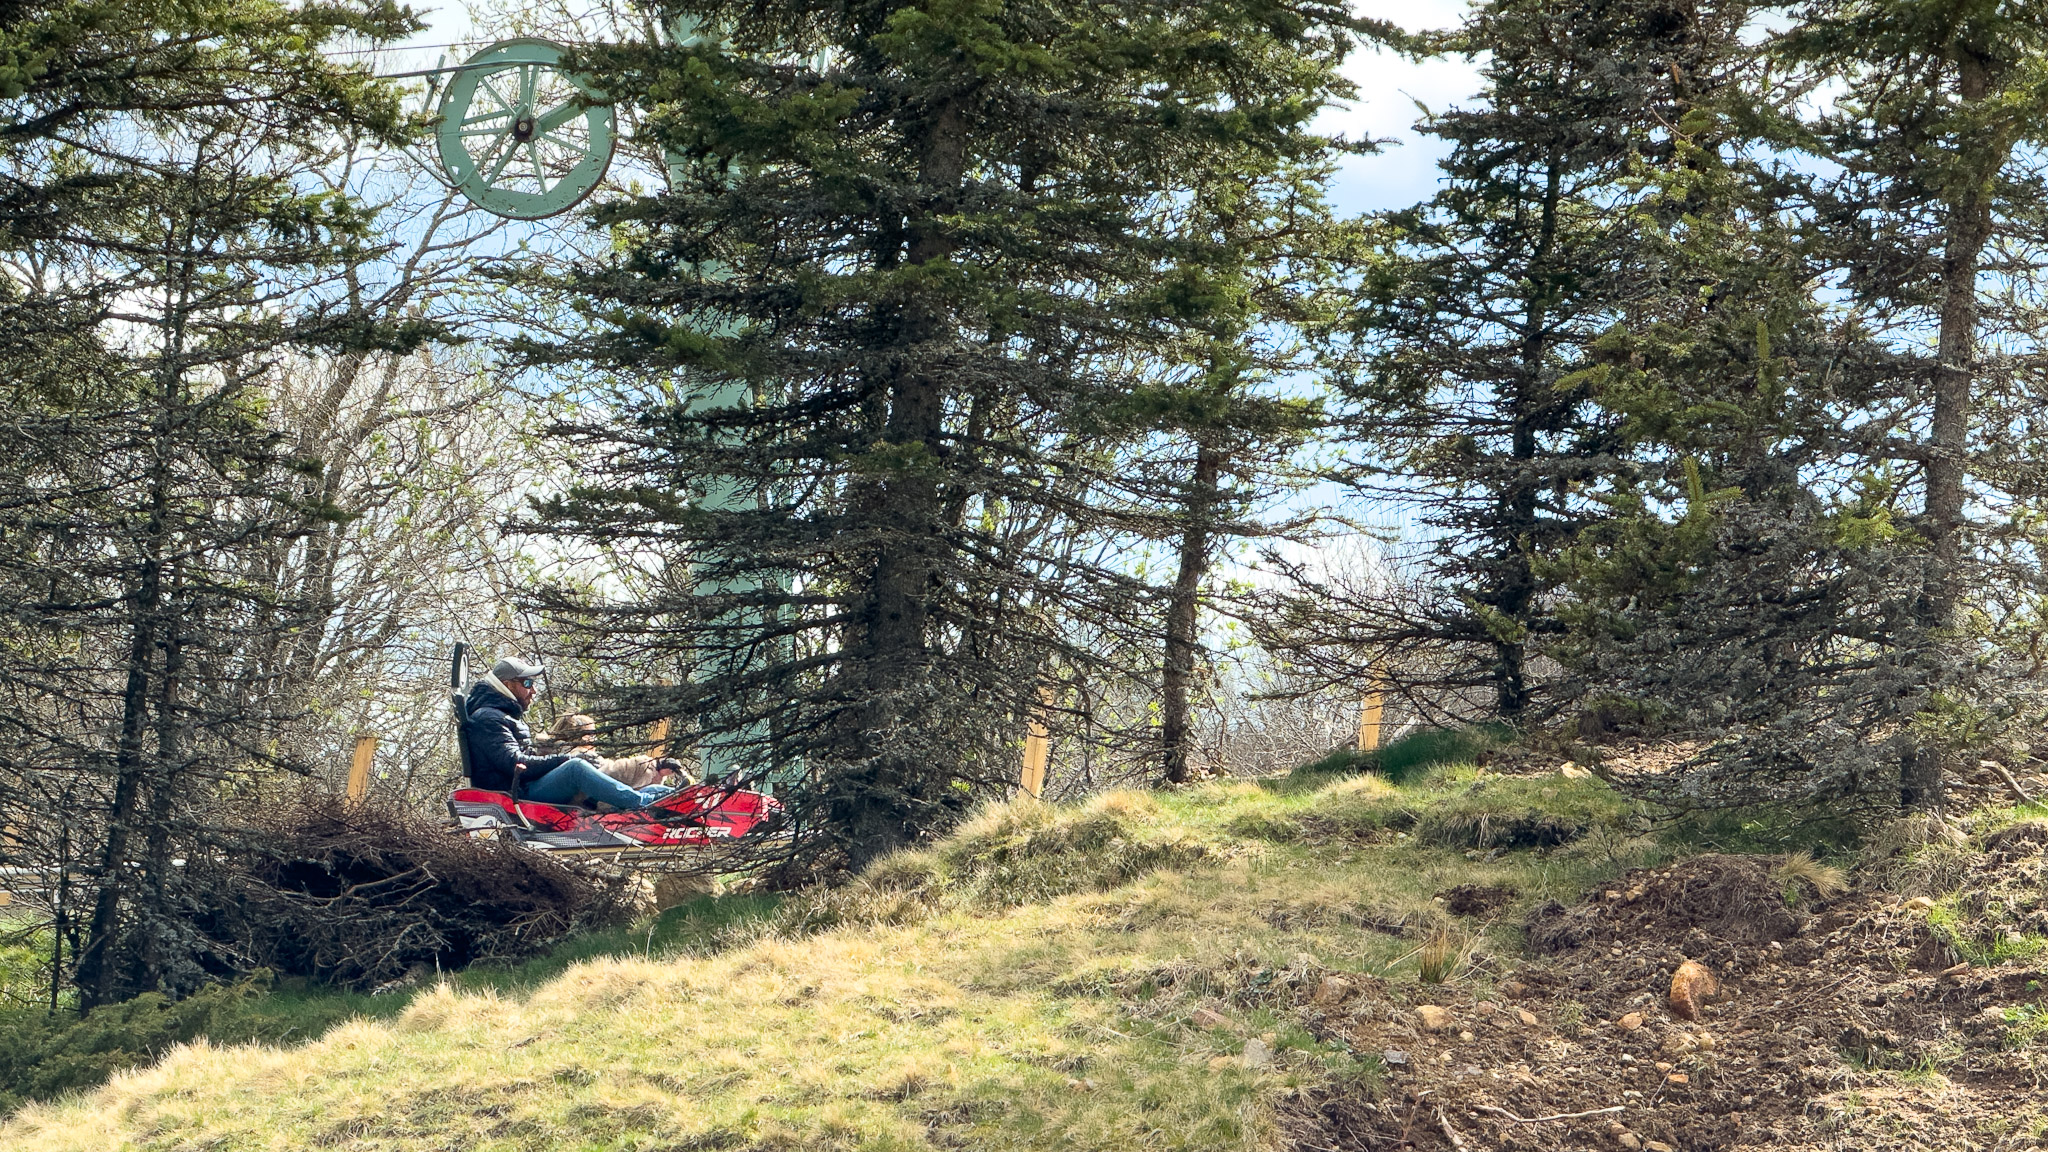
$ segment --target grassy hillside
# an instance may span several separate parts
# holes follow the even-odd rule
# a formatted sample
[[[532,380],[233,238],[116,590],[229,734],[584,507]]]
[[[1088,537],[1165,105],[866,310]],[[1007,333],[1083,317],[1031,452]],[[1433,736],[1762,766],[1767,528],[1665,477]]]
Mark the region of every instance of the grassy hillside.
[[[299,1046],[187,1046],[82,1098],[24,1109],[0,1128],[0,1145],[12,1149],[705,1149],[1144,1148],[1232,1149],[1272,1146],[1284,1102],[1330,1084],[1371,1092],[1384,1073],[1379,1055],[1309,1031],[1294,1007],[1351,981],[1383,982],[1388,999],[1405,1002],[1442,979],[1483,991],[1518,944],[1522,911],[1669,853],[1631,828],[1627,806],[1594,779],[1489,779],[1455,768],[1395,788],[1374,777],[1309,776],[1271,786],[1221,782],[1170,795],[1111,794],[1071,809],[1022,802],[990,809],[935,850],[891,859],[858,886],[808,899],[692,907],[605,942],[613,953],[521,979],[464,977],[421,992],[393,1019],[356,1019]]]

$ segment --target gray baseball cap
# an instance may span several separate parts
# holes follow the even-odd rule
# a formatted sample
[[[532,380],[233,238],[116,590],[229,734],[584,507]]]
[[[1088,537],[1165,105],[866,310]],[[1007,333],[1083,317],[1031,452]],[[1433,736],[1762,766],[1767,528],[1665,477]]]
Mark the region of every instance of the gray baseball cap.
[[[497,661],[491,668],[491,674],[503,682],[509,683],[513,680],[543,675],[545,670],[542,665],[527,662],[515,656],[507,656]]]

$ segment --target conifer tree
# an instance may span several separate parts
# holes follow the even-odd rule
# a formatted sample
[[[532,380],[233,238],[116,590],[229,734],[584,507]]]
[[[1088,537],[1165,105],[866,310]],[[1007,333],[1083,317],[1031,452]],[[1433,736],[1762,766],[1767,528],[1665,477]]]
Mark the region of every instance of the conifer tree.
[[[1428,679],[1438,694],[1485,693],[1485,710],[1512,723],[1539,718],[1551,708],[1531,661],[1561,630],[1553,560],[1608,511],[1586,494],[1619,466],[1616,421],[1592,402],[1584,372],[1595,362],[1595,344],[1646,286],[1633,210],[1635,166],[1670,154],[1676,124],[1742,22],[1744,6],[1656,0],[1486,0],[1438,47],[1485,58],[1480,103],[1431,116],[1422,129],[1450,143],[1441,191],[1429,201],[1381,219],[1381,256],[1364,283],[1357,323],[1367,362],[1349,389],[1357,413],[1353,484],[1413,506],[1430,535],[1424,595],[1412,601],[1386,601],[1342,632],[1345,643]]]
[[[265,423],[258,385],[279,355],[390,339],[322,306],[333,273],[374,239],[368,216],[348,200],[297,178],[333,160],[335,132],[360,129],[393,140],[404,130],[394,92],[320,52],[345,33],[387,39],[413,27],[395,6],[229,0],[218,4],[23,4],[0,32],[12,50],[0,75],[0,249],[8,269],[0,318],[0,600],[6,605],[0,755],[10,825],[61,824],[68,866],[90,879],[56,925],[74,960],[83,1006],[151,989],[180,993],[205,975],[203,949],[189,934],[176,858],[200,847],[213,827],[203,801],[225,777],[274,760],[282,699],[244,659],[259,631],[303,628],[315,619],[248,578],[251,550],[305,533],[329,511],[311,496],[318,486]]]
[[[1334,145],[1308,122],[1347,87],[1336,71],[1356,32],[1343,10],[1306,3],[1078,4],[882,0],[839,7],[791,0],[745,8],[690,2],[667,9],[721,35],[587,53],[607,89],[648,106],[650,131],[678,155],[670,191],[608,212],[620,255],[572,284],[606,330],[540,356],[601,366],[625,381],[622,421],[589,431],[591,483],[553,509],[555,527],[667,556],[669,584],[646,602],[597,607],[605,621],[646,621],[639,642],[674,657],[684,686],[630,700],[691,719],[705,738],[744,738],[754,764],[804,765],[810,811],[856,865],[909,842],[983,789],[1013,779],[1015,738],[1053,660],[1094,660],[1063,612],[1143,610],[1148,597],[1083,542],[1106,530],[1089,498],[1126,397],[1180,336],[1151,306],[1152,284],[1182,259],[1162,223],[1172,202],[1217,170],[1245,162],[1313,164]]]
[[[1217,174],[1174,209],[1183,257],[1154,290],[1159,317],[1183,331],[1176,359],[1159,362],[1159,379],[1128,392],[1132,466],[1117,470],[1128,492],[1134,533],[1165,537],[1174,549],[1170,583],[1165,590],[1159,684],[1159,750],[1163,780],[1184,783],[1191,772],[1193,694],[1201,652],[1199,632],[1213,564],[1231,541],[1284,535],[1300,526],[1300,516],[1268,520],[1265,506],[1301,483],[1303,471],[1291,457],[1322,422],[1320,398],[1287,394],[1300,380],[1341,365],[1342,344],[1329,338],[1339,315],[1338,277],[1357,257],[1357,227],[1335,221],[1320,192],[1330,166],[1274,165],[1270,159],[1248,154],[1241,163]]]
[[[2027,528],[2037,514],[2039,471],[2014,445],[2033,443],[2026,429],[2041,398],[2022,362],[2042,337],[2028,260],[2043,233],[2040,188],[2029,146],[2040,143],[2048,99],[2039,79],[2048,61],[2048,7],[2030,2],[1920,4],[1885,0],[1818,0],[1797,9],[1797,21],[1774,45],[1782,58],[1844,88],[1811,124],[1812,149],[1840,171],[1818,203],[1816,222],[1836,240],[1834,267],[1855,317],[1887,351],[1846,363],[1847,386],[1865,399],[1849,437],[1886,493],[1882,502],[1925,543],[1924,581],[1915,606],[1915,722],[1901,745],[1899,783],[1907,805],[1940,809],[1943,773],[1963,746],[2038,713],[2027,674],[2008,675],[2010,641],[2032,633],[2043,575]]]
[[[1826,802],[1836,814],[1876,805],[1873,753],[1902,717],[1898,701],[1910,697],[1911,601],[1922,569],[1859,474],[1867,462],[1844,444],[1843,427],[1860,399],[1838,386],[1840,365],[1880,354],[1857,324],[1843,323],[1818,294],[1832,245],[1800,215],[1806,182],[1751,133],[1789,107],[1796,90],[1775,92],[1776,108],[1758,106],[1759,56],[1737,49],[1730,73],[1679,121],[1669,162],[1638,171],[1648,195],[1637,212],[1644,267],[1658,270],[1656,281],[1595,344],[1583,383],[1616,424],[1621,467],[1591,493],[1609,512],[1550,565],[1568,596],[1558,610],[1566,632],[1548,651],[1561,662],[1560,695],[1576,704],[1586,734],[1614,731],[1710,737],[1713,744],[1694,763],[1635,782],[1677,806]]]
[[[1556,568],[1569,587],[1566,682],[1604,723],[1717,737],[1692,769],[1643,782],[1679,803],[1823,802],[1831,813],[1940,804],[1941,766],[1968,750],[2022,742],[2040,706],[2028,663],[2042,573],[2032,557],[2033,468],[2013,465],[2037,397],[2016,355],[1985,355],[1980,348],[2026,349],[2039,341],[2026,263],[2040,225],[2020,150],[2037,120],[2038,22],[2023,5],[1826,4],[1801,8],[1798,22],[1754,53],[1755,67],[1681,120],[1673,162],[1647,171],[1643,237],[1664,281],[1603,338],[1587,379],[1599,403],[1618,418],[1629,464],[1599,493],[1616,515],[1582,537]],[[1846,86],[1801,123],[1798,96],[1821,84]],[[1790,165],[1762,159],[1802,150],[1828,163]]]

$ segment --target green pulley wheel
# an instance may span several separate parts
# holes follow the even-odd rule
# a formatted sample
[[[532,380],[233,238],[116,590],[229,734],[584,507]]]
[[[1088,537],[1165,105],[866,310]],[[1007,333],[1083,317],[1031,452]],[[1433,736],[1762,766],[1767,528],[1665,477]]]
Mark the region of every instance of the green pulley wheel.
[[[440,102],[437,133],[439,157],[449,184],[482,209],[513,219],[541,219],[569,210],[595,190],[608,168],[614,148],[614,115],[608,99],[585,78],[561,69],[562,47],[544,39],[520,38],[494,43],[457,68]]]

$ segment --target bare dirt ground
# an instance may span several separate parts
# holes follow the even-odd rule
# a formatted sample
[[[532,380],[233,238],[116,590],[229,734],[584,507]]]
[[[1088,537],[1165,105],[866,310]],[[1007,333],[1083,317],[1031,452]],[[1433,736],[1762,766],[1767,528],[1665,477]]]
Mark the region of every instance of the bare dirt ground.
[[[1983,967],[1970,967],[1928,926],[1929,900],[1853,891],[1823,901],[1809,889],[1789,901],[1777,858],[1710,855],[1623,876],[1575,908],[1539,908],[1527,924],[1533,958],[1488,985],[1428,985],[1412,1004],[1391,1003],[1378,988],[1304,1007],[1315,1031],[1384,1060],[1388,1075],[1377,1091],[1326,1092],[1296,1100],[1287,1119],[1294,1148],[1307,1152],[1401,1149],[1845,1150],[1922,1149],[1994,1152],[2047,1145],[2048,1099],[2041,1093],[2048,1028],[2048,957],[2037,953]],[[2048,921],[2048,823],[2031,822],[1989,836],[1980,851],[1957,854],[1964,905],[1993,951],[2001,938],[2019,948]],[[1685,960],[1699,961],[1718,978],[1720,992],[1693,1021],[1668,1002],[1673,975]],[[1456,891],[1443,894],[1447,911],[1482,916],[1511,894]]]

